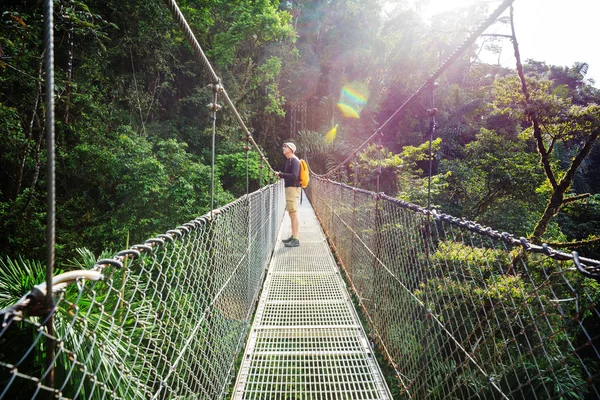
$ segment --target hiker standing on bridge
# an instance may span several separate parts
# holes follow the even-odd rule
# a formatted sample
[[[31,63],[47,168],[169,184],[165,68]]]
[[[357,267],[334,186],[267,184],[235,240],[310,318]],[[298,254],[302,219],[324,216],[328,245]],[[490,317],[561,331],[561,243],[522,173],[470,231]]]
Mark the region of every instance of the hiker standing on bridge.
[[[285,167],[283,172],[276,172],[277,176],[284,179],[285,185],[286,208],[290,217],[292,234],[290,238],[283,240],[286,247],[298,247],[300,244],[298,239],[299,221],[297,212],[298,210],[298,201],[301,192],[301,188],[299,183],[300,165],[300,161],[295,155],[296,148],[295,143],[287,142],[283,144],[282,150],[284,155],[287,159]]]

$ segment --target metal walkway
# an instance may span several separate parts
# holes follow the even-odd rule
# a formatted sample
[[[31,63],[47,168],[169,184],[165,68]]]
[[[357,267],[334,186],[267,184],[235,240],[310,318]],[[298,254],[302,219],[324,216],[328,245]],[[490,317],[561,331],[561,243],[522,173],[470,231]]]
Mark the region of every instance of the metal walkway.
[[[305,199],[299,210],[301,247],[297,248],[286,248],[280,240],[290,236],[290,222],[286,214],[282,225],[250,333],[234,391],[233,399],[391,399],[390,395],[332,254],[309,202]]]

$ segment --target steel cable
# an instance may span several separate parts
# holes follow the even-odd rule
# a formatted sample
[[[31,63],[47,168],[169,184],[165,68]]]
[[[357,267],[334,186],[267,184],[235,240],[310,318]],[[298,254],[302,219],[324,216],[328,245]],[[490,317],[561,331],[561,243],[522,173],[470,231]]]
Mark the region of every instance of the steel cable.
[[[54,306],[52,286],[55,262],[55,244],[56,240],[55,211],[56,196],[55,189],[55,121],[54,98],[54,42],[53,0],[46,0],[44,4],[44,38],[45,60],[45,87],[46,121],[45,121],[47,157],[47,198],[46,267],[46,271],[45,328],[47,332],[46,345],[45,385],[53,388],[54,376],[53,360],[54,356]]]

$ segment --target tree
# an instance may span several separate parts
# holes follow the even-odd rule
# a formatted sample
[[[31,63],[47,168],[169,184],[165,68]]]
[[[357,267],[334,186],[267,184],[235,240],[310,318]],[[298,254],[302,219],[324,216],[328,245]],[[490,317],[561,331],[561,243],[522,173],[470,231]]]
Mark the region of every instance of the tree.
[[[511,17],[512,39],[516,57],[517,71],[521,87],[522,97],[517,99],[516,103],[522,107],[524,115],[531,124],[532,135],[536,142],[541,164],[551,189],[549,199],[545,209],[534,229],[532,236],[533,241],[539,243],[546,232],[552,218],[556,216],[564,205],[589,197],[589,193],[568,196],[568,192],[581,165],[592,149],[600,133],[600,106],[593,104],[584,106],[572,105],[570,98],[564,98],[549,92],[549,85],[541,82],[530,90],[531,83],[527,81],[521,62],[518,44],[515,33],[513,17],[511,6]],[[566,144],[570,150],[571,160],[565,169],[552,164],[551,156],[557,145],[562,142]]]
[[[527,152],[527,138],[523,136],[510,138],[497,131],[482,128],[475,141],[466,144],[464,156],[459,159],[441,161],[441,168],[445,173],[446,188],[438,198],[445,212],[480,222],[498,229],[509,231],[518,235],[525,235],[532,230],[535,217],[540,210],[541,202],[536,190],[543,182],[535,153]]]

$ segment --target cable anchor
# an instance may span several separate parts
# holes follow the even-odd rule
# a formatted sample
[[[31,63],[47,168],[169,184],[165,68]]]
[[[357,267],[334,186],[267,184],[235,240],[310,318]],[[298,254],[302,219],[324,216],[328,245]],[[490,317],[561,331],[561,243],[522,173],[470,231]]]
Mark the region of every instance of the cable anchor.
[[[209,111],[213,112],[217,112],[221,110],[222,108],[222,106],[217,103],[211,103],[206,106]]]
[[[438,110],[437,108],[433,108],[431,109],[427,109],[426,112],[428,117],[433,117],[437,115]]]
[[[211,89],[213,92],[221,94],[224,90],[224,88],[220,83],[220,78],[217,83],[207,85],[207,88]]]
[[[217,103],[217,95],[221,93],[223,93],[224,89],[222,85],[220,83],[220,79],[217,79],[217,83],[208,84],[207,87],[213,91],[213,102],[207,105],[207,109],[212,113],[213,118],[216,118],[216,112],[220,111],[223,107],[221,105]]]

